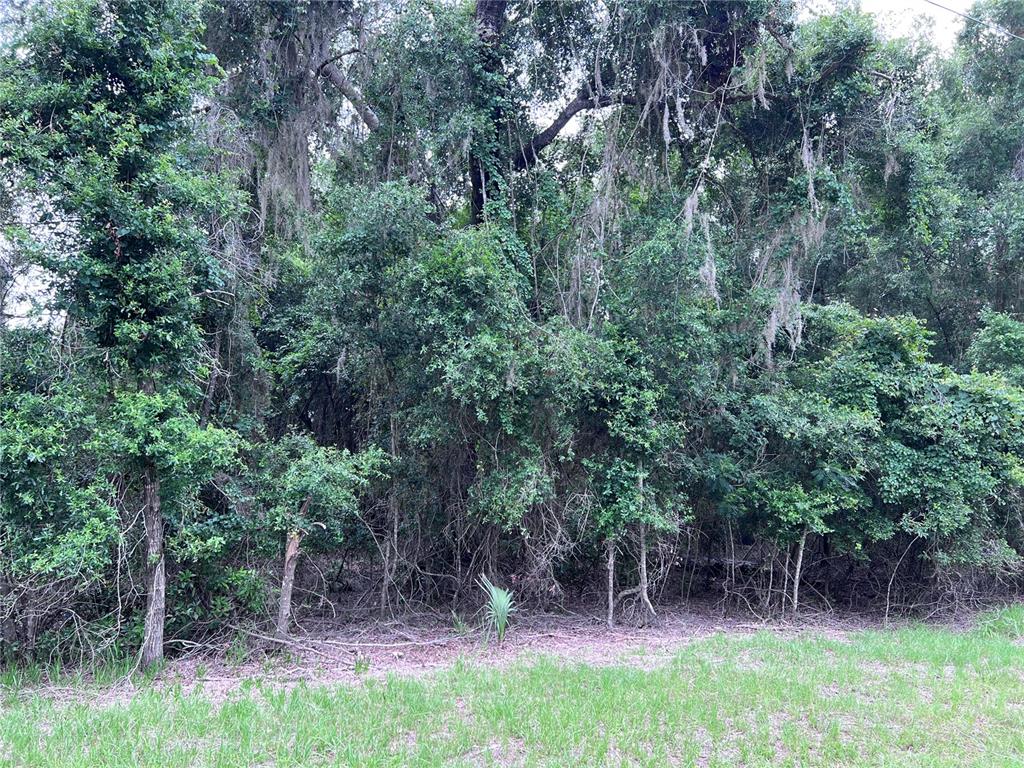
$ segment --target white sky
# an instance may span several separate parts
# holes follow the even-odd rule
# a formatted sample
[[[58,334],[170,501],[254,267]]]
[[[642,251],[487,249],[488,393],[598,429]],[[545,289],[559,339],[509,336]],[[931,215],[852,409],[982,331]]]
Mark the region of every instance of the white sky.
[[[942,9],[923,0],[860,0],[859,5],[863,11],[876,15],[892,37],[910,36],[922,30],[922,23],[932,25],[931,37],[939,47],[946,51],[951,50],[964,19],[949,10]],[[828,12],[838,5],[850,5],[849,0],[804,0],[805,12],[812,14],[818,11]],[[968,13],[974,0],[936,0],[940,4],[960,13]]]
[[[964,19],[954,13],[921,0],[861,0],[861,6],[864,11],[872,13],[879,17],[896,36],[910,36],[920,25],[922,15],[932,24],[932,39],[945,50],[950,50],[953,46],[956,36],[962,27]],[[968,13],[974,0],[939,0],[942,6],[963,13]]]

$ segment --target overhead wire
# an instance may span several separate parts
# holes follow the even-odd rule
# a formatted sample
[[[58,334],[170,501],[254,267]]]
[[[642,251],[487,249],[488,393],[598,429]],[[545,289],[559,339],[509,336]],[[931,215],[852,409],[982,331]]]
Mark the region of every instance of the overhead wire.
[[[924,0],[922,1],[933,6],[954,14],[970,21],[986,26],[1012,38],[1024,41],[1024,36],[1019,35],[999,25],[984,19],[978,18],[941,4],[933,0]]]

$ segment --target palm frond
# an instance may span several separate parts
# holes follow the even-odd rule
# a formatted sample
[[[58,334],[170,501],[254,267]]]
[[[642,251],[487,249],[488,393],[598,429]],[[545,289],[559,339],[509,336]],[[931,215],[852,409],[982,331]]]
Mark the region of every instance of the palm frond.
[[[486,575],[481,575],[479,582],[487,597],[487,602],[485,606],[485,611],[488,625],[494,628],[498,641],[502,642],[508,628],[511,615],[516,609],[511,591],[498,587],[492,583]]]

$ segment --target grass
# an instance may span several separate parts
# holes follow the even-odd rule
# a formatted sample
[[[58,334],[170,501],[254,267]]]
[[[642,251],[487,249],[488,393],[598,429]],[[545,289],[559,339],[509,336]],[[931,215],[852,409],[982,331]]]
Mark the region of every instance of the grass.
[[[887,632],[861,632],[840,640],[806,636],[794,639],[766,633],[745,637],[715,636],[684,648],[668,663],[646,669],[637,664],[594,668],[540,657],[503,670],[461,664],[426,678],[369,679],[353,687],[302,687],[284,692],[253,681],[221,705],[179,690],[145,690],[127,703],[104,707],[55,703],[37,696],[0,698],[0,766],[162,766],[565,766],[1024,766],[1024,648],[1017,644],[1022,608],[990,616],[977,631],[959,633],[923,627]]]

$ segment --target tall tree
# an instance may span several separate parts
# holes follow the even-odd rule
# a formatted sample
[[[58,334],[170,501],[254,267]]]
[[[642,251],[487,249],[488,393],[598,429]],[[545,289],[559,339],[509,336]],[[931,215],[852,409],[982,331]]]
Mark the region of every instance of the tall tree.
[[[193,486],[203,478],[190,470],[218,454],[206,442],[220,443],[223,435],[199,428],[188,404],[195,396],[193,375],[203,363],[201,331],[196,322],[202,291],[216,288],[215,268],[205,248],[199,215],[231,199],[216,179],[205,180],[195,172],[184,133],[198,94],[209,85],[216,64],[200,44],[201,27],[197,4],[181,0],[88,0],[35,8],[15,48],[20,54],[4,64],[0,80],[0,166],[29,197],[40,224],[49,225],[49,252],[44,264],[53,274],[68,323],[86,335],[89,361],[105,395],[108,433],[105,438],[131,487],[139,491],[145,532],[144,568],[147,593],[141,663],[146,667],[162,659],[167,587],[164,524],[182,484]],[[188,445],[198,450],[183,457]]]

